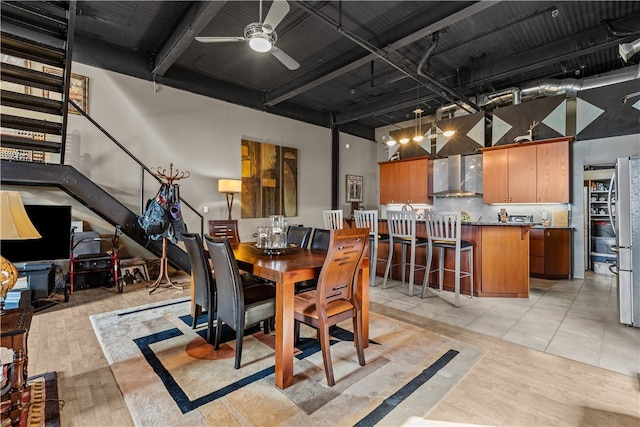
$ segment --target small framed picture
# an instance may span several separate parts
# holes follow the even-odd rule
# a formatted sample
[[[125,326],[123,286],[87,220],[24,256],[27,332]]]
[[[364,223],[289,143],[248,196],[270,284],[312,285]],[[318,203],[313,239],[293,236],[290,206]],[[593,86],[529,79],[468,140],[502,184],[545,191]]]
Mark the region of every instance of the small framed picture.
[[[69,98],[84,111],[88,114],[88,94],[89,78],[81,75],[72,73],[71,78],[69,92]],[[42,95],[46,98],[53,99],[61,99],[61,94],[57,93],[52,93],[48,91],[44,90]],[[59,75],[61,75],[61,70],[47,67],[43,67],[43,72]],[[71,114],[80,114],[73,106],[69,105],[67,110]]]
[[[132,258],[130,259],[124,259],[120,261],[120,273],[121,277],[125,284],[133,284],[143,282],[145,282],[149,280],[148,272],[146,262],[141,258]]]
[[[363,202],[363,177],[355,175],[346,175],[346,194],[347,202]]]

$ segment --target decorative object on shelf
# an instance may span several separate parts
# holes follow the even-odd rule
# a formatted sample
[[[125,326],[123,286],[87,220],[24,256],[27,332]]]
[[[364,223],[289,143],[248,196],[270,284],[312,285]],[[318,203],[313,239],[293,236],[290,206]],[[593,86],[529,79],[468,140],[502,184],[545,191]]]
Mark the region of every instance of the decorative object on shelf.
[[[241,193],[242,189],[242,181],[235,179],[218,179],[218,192],[226,194],[228,211],[228,220],[232,220],[232,207],[235,193]]]
[[[15,240],[38,239],[42,237],[33,225],[26,212],[19,192],[2,190],[0,194],[0,240]],[[4,313],[4,305],[7,294],[14,286],[18,278],[18,273],[16,267],[8,260],[0,255],[0,281],[0,315]]]

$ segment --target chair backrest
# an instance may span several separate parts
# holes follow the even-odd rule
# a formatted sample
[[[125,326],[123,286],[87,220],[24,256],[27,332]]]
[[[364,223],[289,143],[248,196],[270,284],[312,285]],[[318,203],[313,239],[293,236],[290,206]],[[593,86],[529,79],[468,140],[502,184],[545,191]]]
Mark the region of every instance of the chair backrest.
[[[311,227],[295,227],[289,226],[287,233],[287,242],[290,244],[294,244],[300,247],[305,248],[308,246],[311,235],[312,229]]]
[[[331,230],[338,229],[343,229],[343,210],[323,210],[323,216],[325,229]]]
[[[203,307],[207,308],[210,296],[215,292],[215,289],[208,259],[206,256],[202,240],[199,234],[193,233],[183,233],[182,237],[189,259],[191,267],[191,273],[193,278],[194,294],[194,302]]]
[[[242,281],[237,263],[231,247],[230,239],[224,238],[214,238],[209,236],[205,236],[205,241],[209,251],[209,255],[213,263],[216,287],[217,306],[218,318],[226,323],[235,330],[240,323],[240,316],[244,316],[244,294]]]
[[[309,248],[313,250],[317,250],[328,251],[330,239],[330,230],[324,229],[315,228],[313,234]]]
[[[387,211],[387,220],[390,239],[397,238],[416,238],[416,220],[417,216],[415,212],[411,211]]]
[[[356,228],[367,228],[370,230],[370,234],[377,236],[378,234],[378,210],[355,210],[354,213]]]
[[[461,211],[428,211],[425,216],[427,232],[428,238],[432,241],[446,242],[452,244],[460,245],[461,223]]]
[[[240,243],[237,220],[208,220],[209,228],[209,235],[216,238],[226,238],[230,240],[231,244],[235,244]]]
[[[342,299],[355,302],[354,287],[357,281],[358,270],[363,259],[363,253],[368,241],[369,230],[365,228],[351,228],[353,229],[331,230],[329,249],[318,279],[316,294],[316,307],[319,312],[325,309],[327,304],[332,301]]]

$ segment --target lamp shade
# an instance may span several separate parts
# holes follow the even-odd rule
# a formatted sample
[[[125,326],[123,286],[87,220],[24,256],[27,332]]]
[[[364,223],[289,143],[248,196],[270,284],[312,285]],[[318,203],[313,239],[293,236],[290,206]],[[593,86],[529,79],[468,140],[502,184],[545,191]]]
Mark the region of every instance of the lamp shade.
[[[12,240],[35,239],[41,238],[41,236],[30,220],[26,212],[19,192],[15,191],[0,191],[0,240]]]
[[[218,184],[218,191],[222,193],[240,193],[242,186],[242,181],[233,179],[219,179]]]

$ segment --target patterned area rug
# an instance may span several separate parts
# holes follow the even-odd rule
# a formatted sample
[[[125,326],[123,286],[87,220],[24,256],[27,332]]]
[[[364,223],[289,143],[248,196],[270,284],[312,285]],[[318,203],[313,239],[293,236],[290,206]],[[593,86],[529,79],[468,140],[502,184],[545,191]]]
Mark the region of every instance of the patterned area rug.
[[[190,326],[189,301],[183,299],[91,316],[92,324],[136,425],[189,425],[193,426],[242,425],[286,425],[295,426],[324,425],[339,426],[402,425],[410,420],[421,419],[461,380],[482,355],[478,348],[371,312],[369,347],[365,351],[366,365],[362,367],[358,364],[350,321],[338,325],[332,332],[332,358],[336,383],[334,387],[327,387],[320,348],[313,329],[302,328],[302,339],[296,350],[293,386],[282,391],[273,385],[275,336],[264,334],[257,328],[248,332],[243,345],[241,370],[233,369],[235,340],[230,329],[223,332],[223,343],[217,352],[206,341],[206,316],[198,320],[201,326],[194,331]]]

